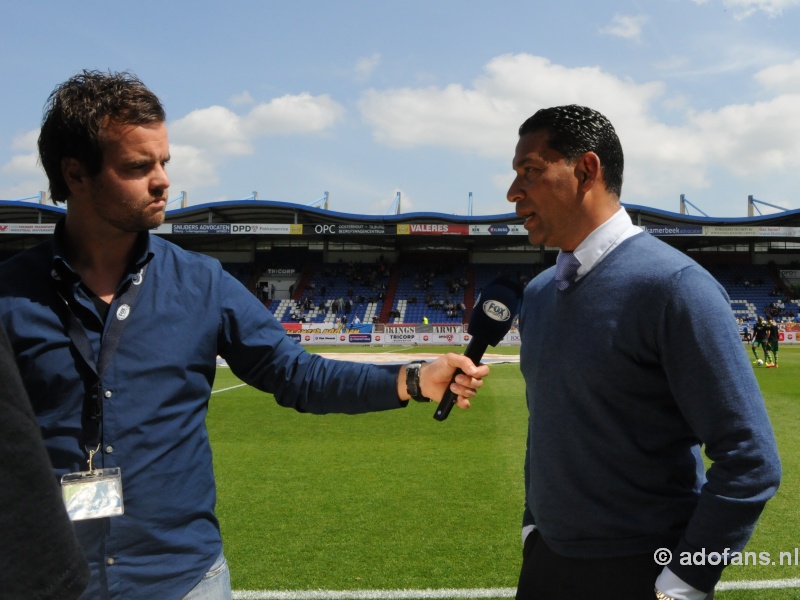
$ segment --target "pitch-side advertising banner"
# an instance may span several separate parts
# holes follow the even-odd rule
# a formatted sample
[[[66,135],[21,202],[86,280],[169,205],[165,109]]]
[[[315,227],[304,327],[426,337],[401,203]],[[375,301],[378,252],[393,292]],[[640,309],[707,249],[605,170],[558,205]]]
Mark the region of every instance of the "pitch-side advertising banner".
[[[469,231],[469,235],[507,236],[526,235],[529,233],[524,228],[522,224],[513,224],[511,225],[501,224],[495,225],[471,225]]]
[[[427,345],[462,345],[466,343],[464,333],[424,333],[419,334],[420,344]]]
[[[324,324],[283,323],[288,336],[300,343],[312,345],[385,345],[412,346],[464,346],[468,344],[472,336],[465,332],[463,326],[450,324],[420,326],[396,324],[382,324],[373,332],[360,331],[352,328],[342,329],[330,328]],[[498,345],[520,345],[520,337],[517,329],[512,329]],[[798,324],[798,332],[792,336],[800,335],[800,324]]]
[[[8,223],[6,224],[0,224],[0,234],[24,234],[28,235],[33,234],[53,234],[55,229],[55,224],[39,224],[17,223]]]
[[[469,230],[467,225],[457,224],[397,224],[396,229],[397,235],[469,235]]]
[[[789,323],[779,323],[779,344],[795,344],[800,343],[800,323],[793,322]]]
[[[796,227],[768,227],[746,226],[703,226],[703,236],[760,237],[795,237],[800,235],[800,228]]]
[[[231,234],[267,235],[298,235],[303,233],[303,224],[231,224]]]

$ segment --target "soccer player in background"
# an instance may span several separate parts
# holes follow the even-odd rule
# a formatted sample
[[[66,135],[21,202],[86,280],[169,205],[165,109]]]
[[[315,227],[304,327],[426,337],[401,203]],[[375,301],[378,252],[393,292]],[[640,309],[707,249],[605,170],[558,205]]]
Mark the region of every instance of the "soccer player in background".
[[[764,357],[763,359],[764,363],[768,363],[767,346],[767,325],[762,316],[759,316],[753,327],[753,340],[751,345],[751,349],[757,362],[759,358],[756,350],[760,347]]]
[[[765,342],[764,342],[772,357],[772,360],[766,360],[766,366],[772,368],[778,368],[778,360],[779,338],[780,333],[778,324],[777,324],[770,315],[767,321],[767,336]]]

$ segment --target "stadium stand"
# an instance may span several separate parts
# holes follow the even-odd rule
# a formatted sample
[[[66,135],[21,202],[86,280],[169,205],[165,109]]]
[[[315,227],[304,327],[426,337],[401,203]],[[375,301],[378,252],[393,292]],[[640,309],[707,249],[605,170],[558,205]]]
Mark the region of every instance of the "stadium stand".
[[[379,261],[371,264],[351,262],[347,263],[341,262],[330,264],[310,265],[305,268],[289,300],[281,300],[278,305],[271,309],[277,318],[286,321],[295,321],[336,324],[352,323],[357,316],[361,323],[373,323],[380,314],[389,285],[390,266],[386,262]]]
[[[437,323],[460,323],[466,321],[471,304],[466,296],[471,287],[472,282],[468,276],[468,266],[461,264],[454,264],[450,261],[439,261],[431,263],[411,265],[403,264],[396,287],[394,308],[390,315],[392,323],[421,323],[424,317],[428,317],[429,321]]]
[[[734,316],[747,322],[754,322],[758,316],[771,316],[777,319],[794,319],[800,312],[800,305],[790,297],[791,293],[776,274],[774,266],[766,265],[721,265],[708,267],[709,272],[723,285],[729,295]]]
[[[168,211],[162,235],[184,248],[215,256],[282,321],[302,320],[333,325],[346,321],[417,324],[426,316],[430,323],[466,323],[480,290],[495,276],[504,275],[524,283],[555,261],[555,249],[529,246],[515,214],[467,216],[423,212],[380,216],[339,213],[329,210],[275,201],[222,201]],[[767,313],[782,320],[800,320],[800,242],[800,210],[742,218],[695,217],[628,204],[624,205],[633,222],[699,261],[721,282],[730,295],[733,314],[745,322]],[[0,260],[43,241],[64,213],[64,208],[29,202],[0,200]],[[278,294],[265,294],[264,283],[278,284]]]

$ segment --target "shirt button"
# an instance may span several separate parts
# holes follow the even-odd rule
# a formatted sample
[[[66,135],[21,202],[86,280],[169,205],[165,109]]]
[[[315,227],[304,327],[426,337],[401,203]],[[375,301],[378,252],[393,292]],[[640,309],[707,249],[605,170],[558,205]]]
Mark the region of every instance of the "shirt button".
[[[104,393],[105,398],[111,398],[113,394],[111,390],[106,390]]]
[[[110,454],[114,452],[114,447],[110,445],[108,445],[105,450],[107,454]]]
[[[109,557],[106,562],[110,566],[115,564],[115,560],[113,557]]]

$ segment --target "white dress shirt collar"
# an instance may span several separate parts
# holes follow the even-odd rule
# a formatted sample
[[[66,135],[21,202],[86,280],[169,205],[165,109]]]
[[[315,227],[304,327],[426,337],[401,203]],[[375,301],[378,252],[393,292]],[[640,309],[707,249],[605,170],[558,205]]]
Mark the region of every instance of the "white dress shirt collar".
[[[583,277],[623,241],[642,232],[641,228],[634,225],[624,207],[620,206],[619,210],[606,221],[587,236],[578,246],[574,252],[581,264],[576,275],[576,280]]]

